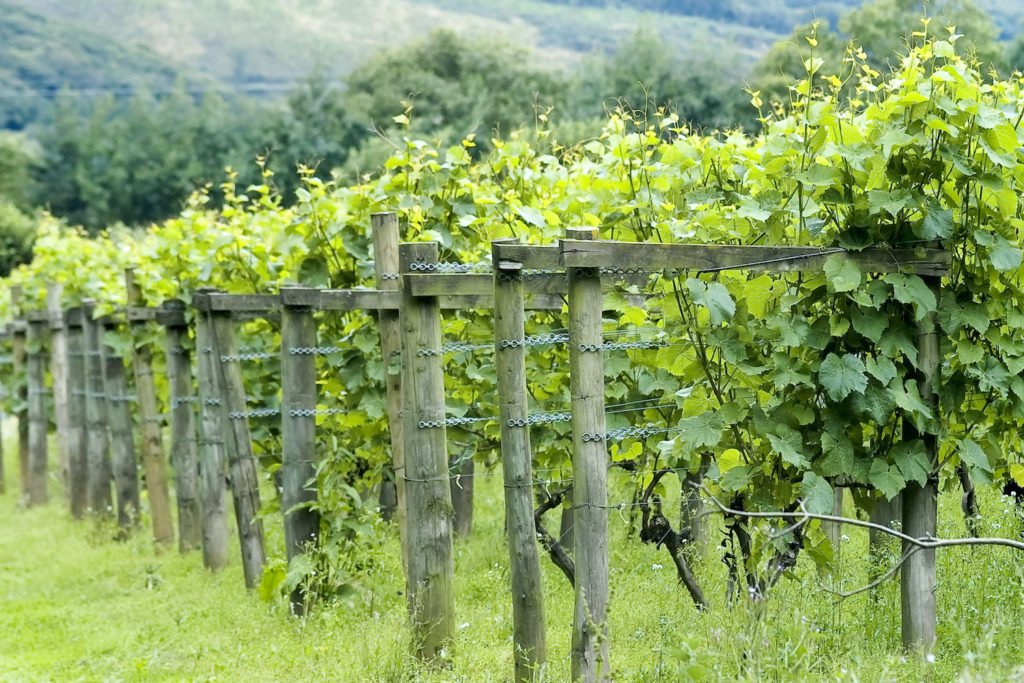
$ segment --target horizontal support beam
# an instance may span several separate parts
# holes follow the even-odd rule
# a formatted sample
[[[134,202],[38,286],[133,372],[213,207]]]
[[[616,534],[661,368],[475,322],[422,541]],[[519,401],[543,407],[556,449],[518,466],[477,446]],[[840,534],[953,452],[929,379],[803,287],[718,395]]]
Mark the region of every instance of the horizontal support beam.
[[[68,327],[81,327],[84,321],[83,312],[81,307],[73,307],[64,311],[64,324]]]
[[[219,312],[241,312],[258,314],[270,312],[277,309],[279,304],[279,295],[263,294],[230,294],[219,292],[197,292],[193,299],[193,305],[197,310]]]
[[[922,275],[942,275],[947,271],[950,258],[948,251],[932,249],[887,249],[875,248],[853,251],[836,248],[810,247],[768,247],[741,245],[666,244],[600,241],[561,240],[561,264],[566,267],[639,269],[648,270],[688,270],[702,272],[715,272],[725,270],[742,270],[776,272],[820,271],[829,257],[836,254],[854,263],[864,272],[880,273],[906,271]]]
[[[527,269],[553,269],[561,267],[560,258],[560,248],[556,245],[528,245],[499,243],[494,246],[494,255],[497,267],[504,270]]]
[[[33,310],[24,311],[24,317],[28,322],[33,323],[50,322],[50,313],[44,309],[35,309]]]
[[[158,309],[151,307],[140,307],[128,306],[125,311],[127,320],[130,322],[142,322],[154,320],[156,319]]]
[[[319,292],[319,301],[313,306],[324,311],[382,310],[395,310],[399,309],[400,295],[398,291],[360,290],[323,290]],[[286,303],[283,297],[286,290],[282,290],[282,301]]]

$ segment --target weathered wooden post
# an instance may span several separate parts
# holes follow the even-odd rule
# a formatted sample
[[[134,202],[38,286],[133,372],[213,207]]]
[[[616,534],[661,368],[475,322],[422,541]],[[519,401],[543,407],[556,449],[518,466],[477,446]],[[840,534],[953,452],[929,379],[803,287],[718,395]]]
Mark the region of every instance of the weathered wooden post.
[[[27,326],[26,345],[29,436],[29,450],[28,485],[26,501],[29,507],[46,503],[48,498],[47,476],[48,458],[47,441],[49,421],[47,413],[47,406],[45,382],[45,360],[48,355],[44,348],[44,343],[48,319],[47,312],[40,309],[26,312]]]
[[[453,508],[453,530],[456,536],[463,538],[467,538],[471,535],[473,515],[473,500],[475,469],[475,463],[471,454],[467,457],[462,455],[453,458],[449,465],[451,475],[450,484],[450,492]]]
[[[94,514],[108,517],[112,511],[111,485],[113,476],[109,450],[109,437],[107,427],[107,410],[102,353],[100,341],[100,323],[94,319],[95,304],[91,301],[84,301],[82,308],[82,316],[84,336],[84,351],[86,362],[86,438],[89,506]]]
[[[281,330],[282,442],[282,499],[287,557],[289,561],[317,543],[320,523],[318,512],[309,506],[317,500],[315,461],[315,443],[317,384],[315,355],[316,329],[314,306],[319,295],[317,290],[299,286],[287,286],[280,290],[282,310]],[[305,612],[305,596],[300,586],[290,596],[291,609],[297,616]]]
[[[193,302],[197,310],[196,320],[197,372],[200,417],[199,424],[199,487],[202,516],[202,541],[204,565],[211,570],[218,570],[227,564],[227,539],[228,535],[225,496],[225,430],[225,417],[216,375],[217,369],[215,363],[209,306],[209,289],[200,289],[194,295]]]
[[[47,310],[49,317],[50,339],[49,343],[50,355],[50,369],[52,380],[52,389],[57,437],[56,441],[60,466],[61,478],[70,491],[69,473],[70,469],[70,449],[72,438],[70,431],[69,404],[67,370],[67,344],[62,306],[63,284],[50,282],[47,286]]]
[[[3,424],[6,419],[4,401],[9,395],[9,388],[13,372],[0,374],[0,496],[6,492],[6,479],[3,461]],[[10,356],[2,356],[0,359],[0,365],[5,365],[10,366]],[[0,339],[6,339],[8,335],[7,328],[3,326],[0,330]]]
[[[904,563],[901,572],[902,641],[905,649],[929,651],[933,646],[936,636],[936,569],[934,549],[919,550],[904,540],[903,553],[915,551]],[[938,442],[935,432],[918,433],[914,425],[905,425],[904,436],[908,439],[919,437],[923,440],[930,465],[930,476],[924,485],[909,481],[903,492],[902,513],[903,534],[919,539],[934,537],[937,531],[937,495]],[[929,312],[918,324],[918,383],[921,397],[938,420],[938,406],[936,384],[939,378],[940,358],[938,340],[938,329],[935,312]],[[926,274],[923,278],[938,300],[941,278]]]
[[[436,296],[413,297],[407,283],[402,289],[400,316],[401,324],[403,419],[405,467],[396,473],[405,480],[408,530],[407,585],[408,604],[416,638],[417,654],[426,659],[435,658],[454,636],[454,621],[452,516],[446,448],[445,409],[441,347],[441,324],[439,300]],[[404,274],[423,269],[437,262],[438,247],[436,243],[400,244],[400,272]]]
[[[64,325],[66,337],[66,391],[68,424],[66,449],[68,461],[68,472],[67,476],[71,515],[76,518],[82,518],[88,507],[88,473],[85,431],[86,427],[86,374],[85,345],[82,308],[76,307],[68,310],[64,315]]]
[[[492,260],[494,264],[494,332],[501,448],[505,497],[506,525],[509,546],[513,615],[513,640],[516,682],[537,681],[546,660],[546,649],[542,578],[534,519],[532,461],[529,426],[525,364],[524,298],[521,267],[503,268],[500,260],[498,248],[501,243],[518,243],[517,239],[492,241]]]
[[[229,418],[227,445],[228,468],[230,476],[246,587],[252,589],[259,585],[263,572],[265,557],[262,519],[257,518],[261,508],[256,458],[253,451],[249,426],[245,390],[230,311],[211,310],[210,314],[211,334],[214,350],[210,359],[216,370],[216,380],[221,388],[221,398]]]
[[[128,395],[123,356],[105,339],[118,332],[119,322],[110,315],[101,318],[105,338],[101,345],[104,358],[104,374],[108,423],[110,431],[110,445],[116,494],[118,525],[125,532],[138,523],[140,505],[139,498],[139,483],[130,404],[135,398]]]
[[[391,469],[389,473],[394,479],[396,504],[394,514],[399,532],[404,565],[408,562],[405,482],[402,477],[405,465],[402,408],[401,331],[398,310],[380,310],[377,314],[383,361],[386,369],[386,385],[389,427],[391,442]],[[371,214],[371,223],[374,251],[376,287],[382,291],[394,291],[399,289],[399,228],[397,214],[389,212]],[[384,486],[388,485],[386,475],[382,484],[382,501],[386,499]]]
[[[202,547],[203,531],[199,494],[195,412],[191,355],[185,344],[188,334],[184,305],[181,301],[168,301],[158,310],[156,320],[165,327],[165,341],[166,367],[169,392],[171,434],[170,460],[175,473],[175,489],[177,502],[180,552],[185,553]]]
[[[127,295],[127,315],[132,343],[132,357],[135,380],[135,387],[141,424],[141,436],[142,458],[151,517],[154,541],[159,545],[168,546],[173,543],[174,535],[161,430],[161,419],[157,405],[157,398],[152,366],[152,350],[143,339],[146,323],[150,316],[142,316],[135,312],[145,306],[141,290],[134,278],[134,270],[129,268],[125,272]]]
[[[12,361],[15,395],[20,407],[15,414],[18,425],[18,454],[21,501],[27,503],[29,484],[29,420],[27,407],[28,401],[28,388],[26,378],[26,338],[27,328],[23,319],[16,319],[11,322]],[[20,315],[23,294],[21,286],[11,286],[10,291],[12,310],[15,315]]]
[[[607,451],[605,439],[603,338],[602,321],[602,299],[599,268],[568,268],[568,296],[571,410],[573,421],[573,436],[575,603],[571,666],[573,680],[587,682],[611,680],[606,614],[609,596],[609,569],[607,531]],[[593,240],[597,238],[595,229],[567,229],[568,239]]]

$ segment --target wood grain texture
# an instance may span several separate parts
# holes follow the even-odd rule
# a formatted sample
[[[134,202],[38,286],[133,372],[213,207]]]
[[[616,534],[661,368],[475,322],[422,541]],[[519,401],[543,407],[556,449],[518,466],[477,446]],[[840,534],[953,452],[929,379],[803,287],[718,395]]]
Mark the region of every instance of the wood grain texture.
[[[435,659],[454,636],[454,616],[452,520],[445,427],[445,404],[441,356],[416,354],[418,350],[441,348],[441,323],[439,301],[434,297],[415,297],[407,290],[402,290],[401,330],[403,373],[405,471],[397,473],[405,478],[408,513],[408,555],[407,588],[410,612],[413,624],[417,654],[424,659]],[[437,262],[437,243],[415,243],[400,245],[400,269],[408,273],[411,264]],[[441,425],[419,429],[419,423],[425,421]]]
[[[237,358],[239,352],[230,313],[221,309],[210,313],[213,352],[211,360],[216,369],[216,380],[221,388],[221,397],[228,415],[226,451],[237,524],[245,585],[250,589],[256,588],[262,578],[265,556],[263,525],[257,514],[261,511],[257,462],[253,450],[248,418],[230,418],[231,413],[245,413],[248,409],[241,367],[238,360],[223,361],[224,357]]]
[[[114,348],[103,344],[104,382],[106,395],[107,417],[110,433],[110,446],[116,497],[117,520],[121,529],[126,531],[137,524],[140,512],[138,467],[133,432],[131,409],[133,402],[128,396],[124,359]],[[108,323],[105,330],[112,331],[116,326]]]
[[[382,507],[385,514],[389,512],[383,505],[387,494],[388,476],[394,489],[395,505],[393,515],[399,530],[403,566],[408,566],[408,543],[406,488],[404,479],[396,473],[403,473],[405,466],[403,421],[402,416],[401,334],[400,316],[397,307],[393,309],[380,308],[377,314],[382,356],[387,373],[385,379],[391,452],[390,467],[384,474],[382,485]],[[399,280],[395,276],[399,271],[399,229],[397,213],[388,212],[371,214],[371,226],[374,249],[375,275],[378,289],[400,303]]]
[[[146,319],[128,317],[132,341],[132,366],[134,371],[138,413],[140,422],[142,460],[151,518],[154,542],[168,547],[174,540],[174,533],[161,426],[152,363],[152,350],[145,340]],[[126,269],[125,281],[129,310],[143,308],[144,301],[132,269]]]
[[[70,509],[73,517],[80,518],[84,516],[88,506],[88,475],[85,430],[86,430],[86,418],[85,341],[80,308],[74,308],[65,313],[66,355],[67,360],[66,381],[66,391],[68,398],[68,429],[67,442],[68,464],[68,488]]]
[[[546,645],[542,579],[534,517],[533,494],[532,452],[529,427],[512,424],[526,421],[528,416],[527,387],[524,346],[503,347],[500,342],[504,339],[521,339],[525,338],[523,283],[520,270],[497,271],[492,278],[495,305],[494,312],[495,364],[497,379],[499,422],[505,501],[505,518],[509,549],[513,615],[513,649],[516,682],[524,683],[535,680],[546,660]],[[499,249],[513,242],[491,242],[495,263]]]
[[[610,680],[610,666],[607,623],[609,588],[607,521],[607,452],[605,440],[604,369],[602,352],[581,350],[583,346],[602,344],[602,298],[599,273],[596,268],[571,267],[568,272],[568,293],[571,413],[573,420],[573,461],[575,600],[571,659],[572,679],[588,683]],[[594,239],[596,231],[569,229],[568,236],[577,240]]]
[[[867,249],[857,252],[818,247],[766,247],[743,245],[669,244],[574,240],[567,239],[560,242],[562,266],[570,267],[614,267],[625,269],[714,271],[739,269],[751,271],[785,272],[802,271],[820,271],[829,257],[835,255],[854,263],[864,272],[884,273],[900,270],[925,275],[942,275],[949,264],[949,252],[936,249]]]
[[[107,423],[107,406],[105,398],[104,368],[100,340],[100,325],[93,318],[94,304],[86,301],[83,305],[83,318],[86,391],[86,428],[89,506],[93,514],[103,517],[113,516],[112,483],[113,479]]]
[[[315,440],[316,430],[316,418],[314,414],[317,402],[316,355],[291,353],[292,349],[316,347],[316,326],[312,306],[306,305],[282,304],[281,349],[281,376],[282,398],[281,408],[282,450],[282,503],[287,557],[290,563],[295,556],[305,553],[318,542],[320,520],[319,513],[309,506],[317,501]],[[306,597],[300,585],[291,595],[290,604],[293,614],[300,615],[305,612]],[[282,289],[282,302],[287,300],[285,293],[298,294],[317,291],[307,288],[289,287]],[[303,296],[292,296],[291,301],[302,300]]]
[[[67,489],[69,482],[69,448],[71,441],[69,416],[67,367],[68,363],[67,342],[62,305],[63,285],[59,283],[47,283],[47,311],[49,319],[49,348],[50,354],[49,363],[52,382],[53,408],[57,437],[55,441],[60,469],[60,478]]]
[[[210,316],[209,312],[201,312],[195,319],[197,357],[196,361],[198,385],[199,425],[198,460],[200,505],[202,513],[202,545],[204,566],[213,571],[225,566],[228,558],[227,543],[228,534],[225,496],[226,490],[225,474],[226,452],[226,418],[216,373]]]
[[[45,381],[47,353],[44,348],[48,318],[45,314],[40,320],[38,316],[32,316],[29,320],[26,338],[26,374],[28,399],[27,414],[29,425],[29,442],[27,490],[26,502],[29,507],[44,504],[48,501],[47,469],[48,465],[48,447],[47,442],[49,419],[47,413],[47,405]]]
[[[199,493],[195,409],[191,355],[186,345],[188,330],[181,315],[181,325],[167,325],[165,332],[167,377],[171,411],[170,461],[175,474],[175,488],[178,517],[179,551],[185,553],[202,547],[203,529]]]

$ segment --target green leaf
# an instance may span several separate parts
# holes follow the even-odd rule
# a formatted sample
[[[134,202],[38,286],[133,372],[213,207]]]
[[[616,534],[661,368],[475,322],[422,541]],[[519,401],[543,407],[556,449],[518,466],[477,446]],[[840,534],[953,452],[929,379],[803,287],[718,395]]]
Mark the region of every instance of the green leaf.
[[[709,311],[711,323],[716,325],[722,323],[733,315],[736,309],[735,303],[725,286],[719,283],[707,283],[695,278],[690,278],[685,282],[693,302],[705,308]]]
[[[917,320],[923,319],[926,314],[935,310],[937,305],[935,294],[919,276],[911,274],[897,273],[890,273],[882,279],[892,285],[895,298],[900,302],[906,304],[913,304],[915,308],[915,316]]]
[[[698,415],[681,419],[678,424],[680,434],[679,438],[692,448],[714,447],[720,442],[725,423],[723,418],[717,414],[709,411]]]
[[[990,474],[994,471],[982,447],[970,438],[961,440],[960,455],[961,460],[973,469],[979,469]]]
[[[854,354],[846,354],[841,357],[831,352],[822,363],[819,369],[819,381],[833,401],[840,401],[853,392],[862,393],[867,385],[867,380],[864,363]]]
[[[897,469],[891,468],[885,460],[879,459],[875,459],[872,463],[869,473],[869,483],[873,486],[890,500],[900,493],[905,485],[904,479]]]
[[[928,212],[920,224],[914,232],[919,238],[927,240],[944,239],[949,238],[953,231],[954,225],[952,212],[935,206],[929,208]]]
[[[776,429],[776,434],[768,434],[768,438],[774,451],[778,452],[786,462],[798,468],[803,468],[809,465],[804,453],[803,439],[800,433],[784,424],[780,424]]]
[[[895,382],[889,385],[888,390],[897,406],[906,411],[912,415],[920,415],[927,419],[932,419],[933,415],[932,411],[924,402],[920,395],[916,380],[908,380],[903,387],[900,382]]]
[[[886,356],[879,356],[877,357],[868,357],[865,365],[867,372],[876,378],[882,386],[887,385],[897,374],[897,370],[891,359]]]
[[[989,255],[992,266],[998,270],[1003,271],[1016,270],[1022,265],[1022,253],[1020,249],[1011,245],[1007,240],[1000,236],[996,239],[995,243],[989,250]]]
[[[838,440],[828,433],[823,431],[821,438],[823,457],[817,464],[818,469],[825,475],[830,476],[848,475],[852,473],[855,465],[855,457],[852,442],[844,435],[840,435]]]
[[[516,208],[516,212],[523,220],[525,222],[540,228],[547,228],[547,223],[541,211],[533,207],[527,206],[521,206]]]
[[[835,292],[844,292],[856,289],[861,284],[861,273],[855,263],[834,253],[825,260],[824,271],[826,278]]]
[[[807,471],[804,476],[801,486],[801,492],[803,496],[803,506],[806,511],[812,514],[832,514],[835,500],[833,490],[828,481],[813,472]]]
[[[926,447],[924,441],[920,439],[915,439],[911,441],[904,441],[895,445],[892,450],[893,457],[903,476],[908,481],[915,481],[920,484],[925,484],[931,472],[931,464],[928,459]]]
[[[878,343],[889,323],[889,316],[883,312],[870,309],[856,309],[851,314],[851,319],[852,325],[855,331],[874,343]]]

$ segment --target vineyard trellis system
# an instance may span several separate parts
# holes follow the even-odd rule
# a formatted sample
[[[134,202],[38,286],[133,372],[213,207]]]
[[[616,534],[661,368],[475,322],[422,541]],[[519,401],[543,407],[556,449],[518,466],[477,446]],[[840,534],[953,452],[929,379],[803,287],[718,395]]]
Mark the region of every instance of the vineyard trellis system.
[[[668,430],[651,427],[607,430],[604,391],[604,352],[641,347],[649,342],[604,342],[604,293],[615,281],[660,272],[755,270],[777,273],[820,271],[831,258],[848,261],[865,273],[905,272],[920,275],[935,293],[949,262],[949,253],[933,248],[844,250],[819,248],[632,243],[597,240],[594,229],[570,229],[559,245],[535,246],[508,239],[492,242],[493,273],[476,273],[473,266],[440,263],[435,242],[399,244],[396,215],[375,214],[373,220],[377,289],[324,290],[300,286],[282,287],[278,294],[231,295],[207,289],[193,293],[191,312],[180,300],[144,307],[131,270],[126,275],[129,306],[118,314],[95,317],[93,303],[59,312],[59,288],[46,310],[29,311],[6,327],[11,370],[3,374],[4,389],[17,388],[23,408],[18,413],[21,489],[29,505],[44,503],[47,496],[46,332],[49,327],[54,409],[72,516],[114,511],[125,534],[136,524],[139,501],[132,407],[136,407],[155,541],[165,545],[173,540],[161,425],[168,417],[181,551],[202,547],[204,564],[215,571],[228,561],[225,470],[230,478],[246,585],[257,586],[265,563],[257,464],[248,420],[279,416],[282,439],[282,506],[289,561],[317,542],[315,426],[317,416],[337,410],[318,407],[316,358],[338,352],[339,346],[318,346],[315,312],[376,311],[384,359],[402,361],[385,379],[396,512],[406,573],[409,610],[420,656],[434,658],[454,635],[453,520],[446,428],[494,418],[499,424],[510,557],[516,680],[530,680],[546,659],[537,518],[530,426],[548,421],[571,421],[572,441],[573,586],[576,594],[572,655],[572,677],[588,681],[608,678],[608,509],[608,442],[623,436],[647,438]],[[445,406],[443,354],[447,351],[475,351],[493,348],[498,390],[497,416],[448,418]],[[564,417],[529,414],[525,348],[536,343],[568,343],[572,405]],[[935,637],[935,571],[933,547],[907,556],[902,566],[903,639],[908,647],[929,647]],[[903,493],[903,532],[916,540],[935,537],[938,488],[933,480],[909,483]],[[494,345],[443,344],[441,310],[491,309],[494,322]],[[280,359],[281,399],[278,407],[249,407],[241,364]],[[938,355],[934,312],[917,321],[921,397],[933,407]],[[233,320],[271,317],[280,324],[281,350],[250,352],[238,347]],[[164,327],[169,414],[160,416],[150,348],[140,331],[151,320]],[[526,337],[524,315],[529,309],[565,312],[568,333],[538,340]],[[135,395],[128,395],[123,351],[106,342],[104,332],[126,323],[131,329]],[[195,388],[188,339],[190,318],[195,326]],[[292,611],[302,613],[306,601],[300,586],[291,596]],[[936,462],[935,435],[923,434],[930,462]],[[676,549],[673,554],[685,582],[686,561]],[[688,581],[696,605],[706,604],[697,587]]]

